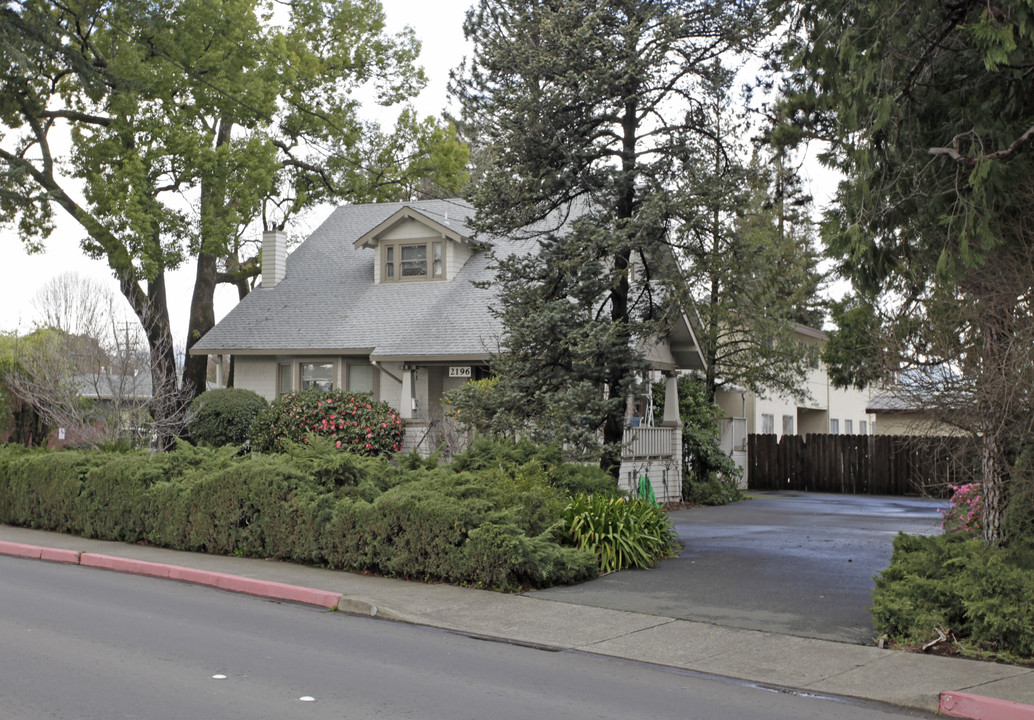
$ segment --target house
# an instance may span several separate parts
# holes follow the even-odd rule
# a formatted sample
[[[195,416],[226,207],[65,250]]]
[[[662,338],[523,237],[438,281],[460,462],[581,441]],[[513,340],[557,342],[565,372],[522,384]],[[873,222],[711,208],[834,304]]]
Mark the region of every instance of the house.
[[[774,393],[760,394],[745,389],[729,388],[718,391],[715,400],[726,416],[722,423],[722,447],[741,467],[746,468],[746,437],[751,434],[797,435],[818,434],[854,434],[867,435],[876,433],[876,415],[867,407],[873,394],[871,389],[859,390],[855,388],[842,389],[834,387],[823,362],[818,357],[808,369],[805,384],[807,396],[804,400]],[[794,335],[801,342],[818,347],[825,343],[826,335],[822,331],[802,325],[796,325]]]
[[[867,412],[873,413],[876,419],[877,434],[884,435],[919,436],[956,436],[965,434],[964,430],[934,417],[936,413],[914,393],[902,392],[899,387],[874,396],[868,405]]]
[[[496,300],[489,257],[492,249],[502,255],[535,252],[535,241],[474,236],[467,223],[474,209],[461,200],[430,200],[411,202],[341,206],[288,257],[283,232],[265,232],[263,239],[263,275],[261,284],[191,348],[191,353],[234,357],[235,386],[250,389],[270,400],[281,394],[311,387],[367,392],[397,409],[407,426],[406,450],[434,451],[449,430],[442,417],[441,400],[447,391],[487,374],[490,354],[498,351],[502,328],[489,309]],[[626,433],[626,463],[621,475],[627,485],[636,485],[643,474],[651,478],[657,498],[676,499],[681,495],[681,447],[677,416],[667,418],[658,427],[643,423]],[[667,376],[669,393],[676,392],[675,372],[704,367],[689,321],[684,316],[666,340],[652,343],[647,350],[653,367]]]

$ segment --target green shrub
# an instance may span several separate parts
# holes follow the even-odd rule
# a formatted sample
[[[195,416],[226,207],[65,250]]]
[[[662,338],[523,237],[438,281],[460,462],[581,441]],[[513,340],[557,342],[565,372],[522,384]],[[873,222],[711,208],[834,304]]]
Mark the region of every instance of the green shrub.
[[[578,463],[565,462],[560,450],[554,446],[541,445],[526,439],[516,441],[482,438],[477,438],[466,451],[452,458],[451,468],[457,472],[477,472],[491,469],[525,467],[536,464],[545,472],[551,484],[566,495],[573,496],[582,493],[588,495],[599,494],[613,494],[617,488],[616,480],[597,466]]]
[[[247,442],[251,427],[257,415],[268,407],[268,403],[259,395],[249,390],[233,388],[226,388],[207,391],[196,397],[190,405],[188,415],[191,419],[188,424],[188,431],[192,440],[195,444],[219,447],[226,445],[242,445]]]
[[[628,500],[615,496],[591,495],[579,495],[566,506],[558,530],[559,539],[562,543],[588,550],[597,558],[601,571],[605,573],[627,568],[647,568],[656,566],[662,559],[675,556],[679,547],[678,539],[670,520],[664,510],[644,500]]]
[[[404,436],[402,420],[390,406],[383,402],[373,400],[369,394],[326,391],[311,388],[304,391],[281,396],[257,416],[251,430],[253,448],[261,452],[283,452],[289,442],[307,444],[312,436],[326,437],[338,449],[369,456],[390,455],[401,449]]]
[[[714,506],[723,505],[744,500],[745,496],[736,483],[734,477],[722,476],[713,474],[708,479],[703,481],[688,479],[684,480],[683,496],[686,501],[697,505]]]
[[[140,541],[180,549],[283,559],[431,581],[442,581],[509,590],[572,582],[594,576],[598,570],[590,553],[557,544],[550,532],[564,503],[539,463],[458,473],[447,467],[397,467],[387,460],[338,452],[327,439],[313,438],[309,445],[285,443],[285,453],[237,455],[236,447],[213,449],[181,444],[176,451],[153,456],[146,452],[116,454],[93,451],[60,452],[0,450],[0,521],[115,540]]]
[[[924,643],[938,637],[936,627],[951,633],[965,650],[976,653],[990,652],[1005,658],[1034,659],[1034,553],[1026,544],[1007,548],[990,546],[978,540],[968,540],[955,533],[934,538],[902,535],[896,537],[890,566],[877,576],[872,609],[876,630],[902,643]]]

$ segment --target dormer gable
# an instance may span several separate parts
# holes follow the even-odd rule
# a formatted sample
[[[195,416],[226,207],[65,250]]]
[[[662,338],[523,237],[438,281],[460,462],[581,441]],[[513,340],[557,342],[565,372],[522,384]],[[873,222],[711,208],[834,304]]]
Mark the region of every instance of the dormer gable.
[[[437,219],[405,205],[375,227],[361,236],[354,244],[356,249],[369,248],[375,250],[374,283],[426,281],[447,281],[453,279],[473,252],[473,242],[459,229],[460,223],[451,224],[447,217]]]

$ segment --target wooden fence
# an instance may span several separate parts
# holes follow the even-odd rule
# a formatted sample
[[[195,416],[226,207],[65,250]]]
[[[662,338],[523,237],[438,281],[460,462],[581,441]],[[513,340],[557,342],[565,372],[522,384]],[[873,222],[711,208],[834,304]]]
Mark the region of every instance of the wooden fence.
[[[748,488],[762,490],[787,490],[858,494],[883,494],[887,495],[928,494],[935,496],[948,496],[948,486],[972,481],[978,458],[963,438],[943,437],[841,435],[783,435],[748,435]]]

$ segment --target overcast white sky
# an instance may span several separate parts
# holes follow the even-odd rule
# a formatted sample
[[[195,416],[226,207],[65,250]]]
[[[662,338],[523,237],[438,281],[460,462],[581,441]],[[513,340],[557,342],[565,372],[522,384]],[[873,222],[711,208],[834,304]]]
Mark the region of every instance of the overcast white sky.
[[[0,284],[0,331],[28,331],[35,320],[31,299],[47,281],[64,272],[74,271],[101,280],[118,296],[118,287],[104,261],[86,259],[78,246],[84,233],[59,209],[59,227],[46,243],[46,252],[28,256],[14,231],[0,230],[0,256],[3,260],[6,281]],[[390,30],[396,30],[406,25],[412,26],[422,43],[421,61],[430,82],[414,103],[422,115],[439,115],[448,103],[447,87],[449,71],[460,63],[467,50],[461,24],[472,0],[436,0],[432,3],[413,0],[382,0]],[[171,319],[175,338],[182,345],[185,334],[195,267],[190,263],[168,277]],[[222,289],[217,297],[217,319],[222,317],[236,303],[236,292],[227,287]],[[817,200],[828,197],[829,178],[812,187]],[[317,215],[306,223],[311,230],[323,219]]]

